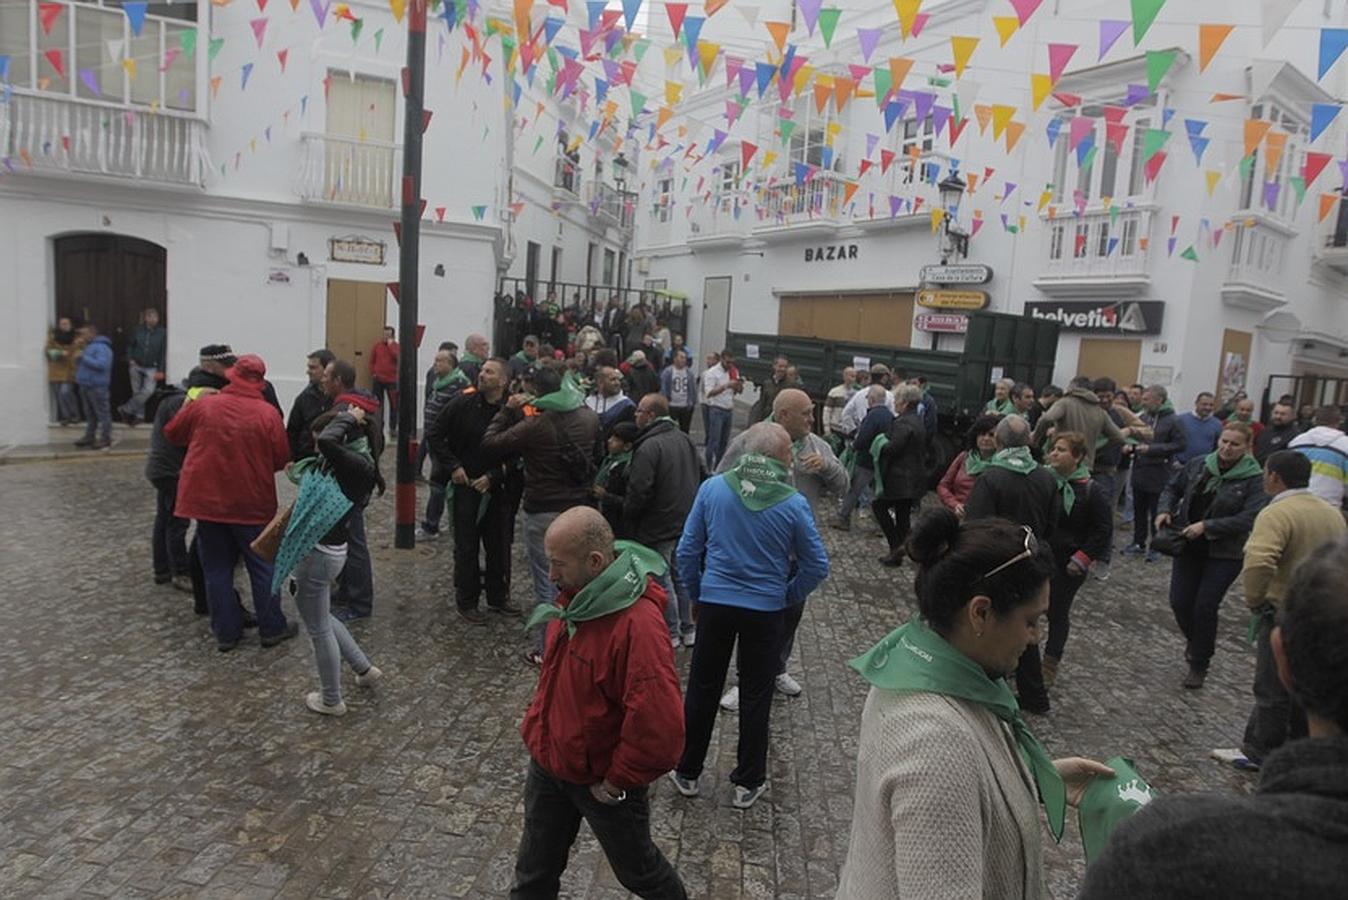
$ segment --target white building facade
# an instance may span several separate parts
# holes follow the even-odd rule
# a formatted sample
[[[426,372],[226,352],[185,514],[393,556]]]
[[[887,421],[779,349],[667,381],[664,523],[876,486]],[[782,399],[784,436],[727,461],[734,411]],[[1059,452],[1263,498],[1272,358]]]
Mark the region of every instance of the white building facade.
[[[1348,376],[1348,219],[1339,214],[1345,125],[1333,116],[1348,80],[1348,62],[1316,79],[1318,30],[1347,25],[1344,2],[1301,2],[1267,40],[1259,4],[1170,3],[1134,46],[1132,24],[1101,22],[1099,4],[1043,3],[1024,21],[1002,0],[928,0],[916,35],[902,38],[893,3],[842,9],[829,48],[795,3],[763,3],[756,21],[723,13],[703,24],[700,38],[725,48],[704,88],[687,96],[645,149],[633,283],[677,289],[691,296],[690,342],[701,351],[721,348],[727,331],[780,334],[948,350],[960,349],[962,309],[985,302],[991,311],[1057,317],[1064,323],[1054,378],[1059,385],[1079,374],[1166,385],[1183,410],[1199,391],[1262,393],[1271,375],[1304,376],[1302,382],[1276,381],[1273,396],[1296,387],[1301,402],[1348,402],[1319,378]],[[922,269],[943,260],[987,268],[967,284],[924,282]],[[783,56],[764,22],[792,24],[784,43],[797,57],[786,89],[780,89]],[[955,172],[966,187],[957,204],[943,204],[938,186]],[[968,236],[967,258],[953,248],[946,225]]]

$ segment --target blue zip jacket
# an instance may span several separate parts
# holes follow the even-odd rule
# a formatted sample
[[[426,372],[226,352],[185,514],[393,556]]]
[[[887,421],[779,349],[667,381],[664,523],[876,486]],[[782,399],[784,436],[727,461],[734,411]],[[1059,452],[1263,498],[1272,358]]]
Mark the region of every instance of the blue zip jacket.
[[[1192,411],[1177,416],[1186,439],[1186,448],[1175,455],[1175,461],[1184,464],[1197,457],[1206,455],[1214,451],[1225,423],[1211,415],[1205,419],[1199,419]]]
[[[111,379],[113,354],[111,341],[107,336],[97,335],[85,346],[77,364],[76,383],[83,387],[109,387]]]
[[[807,500],[799,493],[765,510],[752,511],[745,507],[721,475],[703,482],[684,526],[676,557],[680,578],[690,601],[732,606],[773,613],[802,602],[829,574],[829,561]]]

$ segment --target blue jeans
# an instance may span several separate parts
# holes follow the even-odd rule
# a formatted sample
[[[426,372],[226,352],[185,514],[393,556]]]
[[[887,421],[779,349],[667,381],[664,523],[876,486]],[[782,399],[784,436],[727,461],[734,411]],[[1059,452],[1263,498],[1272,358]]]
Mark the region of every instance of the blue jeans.
[[[446,505],[446,485],[435,480],[440,476],[439,468],[433,465],[428,494],[422,526],[425,531],[431,534],[435,534],[439,532]]]
[[[332,601],[334,605],[344,606],[366,617],[372,613],[373,597],[373,581],[372,568],[365,528],[364,509],[352,513],[347,522],[348,539],[346,564],[337,580],[337,588]]]
[[[724,455],[729,442],[733,419],[733,409],[727,409],[711,406],[706,406],[708,431],[707,429],[705,453],[708,472],[715,471],[717,464]]]
[[[691,619],[690,604],[683,594],[677,581],[674,563],[674,556],[678,542],[677,538],[652,544],[649,548],[661,555],[668,567],[665,575],[656,580],[666,592],[667,598],[664,613],[671,639],[679,639],[681,635],[692,632],[695,626]]]
[[[212,630],[219,642],[237,641],[243,632],[240,611],[233,585],[234,566],[241,554],[250,579],[255,614],[261,636],[267,638],[279,635],[287,629],[287,621],[281,609],[279,597],[271,592],[273,566],[254,553],[249,546],[265,526],[222,523],[198,520],[196,539],[202,565]]]
[[[81,385],[80,390],[86,421],[85,440],[94,441],[97,429],[97,440],[104,444],[111,442],[111,412],[108,386]]]
[[[558,591],[550,578],[548,559],[544,546],[544,537],[548,528],[560,514],[559,512],[540,512],[534,513],[524,512],[524,536],[526,551],[533,583],[535,606],[553,604]],[[541,654],[544,648],[546,629],[542,627],[535,629],[532,637],[534,650]]]
[[[146,403],[154,393],[157,385],[156,376],[158,369],[154,367],[147,367],[130,364],[129,370],[132,395],[119,409],[123,414],[140,419],[144,419],[145,407]]]
[[[75,392],[75,386],[73,382],[54,382],[50,383],[52,410],[56,422],[65,423],[77,421],[80,417],[79,402]]]
[[[296,584],[295,605],[313,644],[323,700],[326,705],[333,706],[341,702],[340,665],[344,659],[358,675],[370,670],[371,663],[344,625],[330,614],[330,586],[341,571],[346,561],[346,545],[331,547],[319,544],[299,561],[293,573]]]

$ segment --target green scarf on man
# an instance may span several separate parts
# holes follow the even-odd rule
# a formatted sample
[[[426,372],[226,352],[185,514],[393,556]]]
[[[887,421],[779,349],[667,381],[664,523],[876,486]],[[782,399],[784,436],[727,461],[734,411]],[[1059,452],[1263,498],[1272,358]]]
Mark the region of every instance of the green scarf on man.
[[[1044,466],[1054,477],[1063,499],[1063,508],[1068,517],[1072,513],[1076,500],[1076,492],[1072,483],[1090,479],[1092,473],[1082,462],[1072,473],[1064,477],[1055,468]]]
[[[1046,752],[1029,730],[1021,715],[1016,699],[1004,678],[993,679],[976,663],[960,652],[915,616],[866,652],[848,663],[873,685],[884,690],[905,693],[932,693],[965,700],[982,706],[1010,727],[1022,760],[1032,774],[1054,838],[1061,841],[1066,811],[1066,786]]]
[[[1224,471],[1220,468],[1218,453],[1214,450],[1204,458],[1204,466],[1209,475],[1203,487],[1204,493],[1215,493],[1222,484],[1230,481],[1241,480],[1262,474],[1262,468],[1254,457],[1247,453],[1236,463]]]
[[[987,463],[988,466],[1004,469],[1022,475],[1028,475],[1040,466],[1034,459],[1028,447],[1015,447],[998,450]]]
[[[883,452],[890,442],[886,432],[882,432],[873,439],[869,449],[872,462],[873,482],[873,495],[878,498],[883,497],[884,493],[883,477],[884,473]]]
[[[1005,416],[1015,413],[1016,409],[1013,401],[1009,398],[1004,400],[999,401],[995,399],[988,401],[983,412]]]
[[[662,577],[667,570],[667,565],[660,554],[636,542],[619,540],[614,543],[616,558],[598,576],[578,592],[564,608],[555,604],[537,605],[526,622],[525,629],[529,631],[554,619],[560,619],[565,625],[569,637],[574,636],[578,623],[593,620],[625,609],[633,605],[646,589],[649,576]]]
[[[465,350],[460,353],[459,358],[460,365],[467,363],[480,364],[484,362],[483,358],[480,357],[468,350]]]
[[[584,395],[575,385],[564,380],[559,390],[555,391],[532,400],[529,405],[541,410],[560,412],[567,412],[579,408],[584,402]]]
[[[435,392],[439,392],[447,389],[457,383],[463,386],[469,386],[471,382],[467,375],[460,368],[456,368],[442,376],[437,377],[432,386]]]
[[[595,485],[606,488],[613,470],[618,467],[629,463],[634,453],[630,449],[619,453],[606,455],[595,477]]]
[[[776,505],[796,493],[789,472],[784,465],[772,458],[756,454],[746,454],[739,459],[731,469],[722,476],[740,501],[751,511],[760,511]]]

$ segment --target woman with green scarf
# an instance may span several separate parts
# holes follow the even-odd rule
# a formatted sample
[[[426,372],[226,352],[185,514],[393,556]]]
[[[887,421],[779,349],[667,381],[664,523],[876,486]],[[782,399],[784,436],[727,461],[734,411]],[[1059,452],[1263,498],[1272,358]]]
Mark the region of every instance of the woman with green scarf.
[[[997,449],[994,433],[1000,417],[986,414],[976,419],[970,430],[968,440],[969,447],[956,456],[937,485],[937,494],[942,504],[962,518],[964,514],[964,508],[977,477],[989,464]]]
[[[1001,416],[1009,415],[1016,412],[1016,407],[1011,398],[1012,391],[1016,384],[1014,380],[1009,378],[1003,378],[996,382],[994,389],[994,397],[985,404],[984,412]]]
[[[1268,502],[1261,468],[1250,452],[1253,434],[1244,423],[1229,423],[1222,429],[1216,451],[1193,459],[1172,477],[1159,499],[1155,524],[1158,530],[1168,525],[1180,530],[1186,544],[1173,561],[1169,598],[1178,625],[1185,638],[1188,673],[1181,684],[1188,689],[1201,689],[1215,648],[1219,609],[1226,591],[1242,570],[1244,545],[1258,513]]]
[[[1057,481],[1059,506],[1058,523],[1049,540],[1055,563],[1050,584],[1047,637],[1041,664],[1040,649],[1037,642],[1026,649],[1017,668],[1016,680],[1020,707],[1030,712],[1045,713],[1049,710],[1048,688],[1054,684],[1070,627],[1070,608],[1093,560],[1102,558],[1108,551],[1112,533],[1112,496],[1092,480],[1091,471],[1085,466],[1086,442],[1083,434],[1065,431],[1056,434],[1047,453],[1047,467]]]
[[[890,898],[1039,898],[1045,896],[1039,806],[1043,807],[1052,835],[1060,840],[1067,806],[1077,804],[1093,776],[1113,774],[1107,766],[1082,758],[1051,759],[1027,728],[1006,681],[1026,647],[1038,640],[1038,622],[1046,611],[1053,560],[1048,547],[1038,544],[1029,529],[997,518],[963,523],[950,510],[939,507],[920,519],[909,540],[909,553],[921,568],[915,582],[920,613],[850,664],[872,685],[863,712],[857,763],[857,782],[848,854],[840,878],[837,900],[886,900]]]

